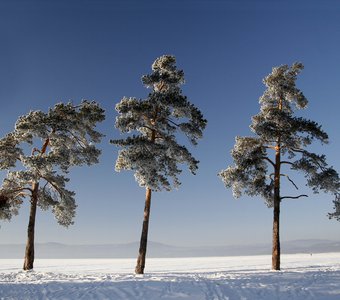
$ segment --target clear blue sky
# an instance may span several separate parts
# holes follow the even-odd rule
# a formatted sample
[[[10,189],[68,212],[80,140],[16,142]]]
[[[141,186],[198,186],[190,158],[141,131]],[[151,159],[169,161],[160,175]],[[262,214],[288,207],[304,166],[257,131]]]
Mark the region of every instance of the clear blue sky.
[[[68,229],[58,226],[51,213],[39,211],[37,218],[36,242],[58,242],[78,244],[105,243],[122,243],[140,240],[145,191],[137,185],[131,172],[115,173],[114,168],[118,150],[107,142],[120,134],[114,127],[115,113],[114,106],[124,96],[145,97],[148,92],[142,85],[140,79],[142,75],[150,72],[152,61],[164,54],[176,55],[178,67],[185,71],[186,81],[183,91],[193,103],[201,109],[208,122],[204,137],[196,148],[190,148],[195,157],[201,161],[197,176],[183,172],[181,188],[177,191],[153,193],[149,236],[150,240],[176,245],[223,245],[271,242],[272,212],[259,197],[233,199],[231,190],[225,188],[217,173],[232,162],[230,154],[236,135],[251,135],[249,128],[251,116],[259,111],[258,99],[264,91],[263,77],[270,73],[273,66],[300,61],[306,66],[297,83],[309,101],[309,108],[299,115],[318,121],[330,137],[330,145],[315,146],[315,150],[328,156],[328,163],[340,171],[339,155],[340,143],[339,131],[340,41],[340,3],[336,1],[220,1],[216,0],[178,1],[83,0],[79,1],[13,1],[1,0],[0,5],[0,96],[1,106],[0,133],[2,137],[12,129],[18,116],[37,109],[46,110],[57,102],[71,100],[78,103],[82,99],[97,100],[106,110],[107,118],[100,128],[106,135],[101,146],[103,153],[98,166],[73,169],[69,188],[76,190],[78,207],[75,224]],[[281,239],[286,240],[309,238],[321,238],[339,240],[340,223],[325,217],[332,209],[332,196],[323,194],[315,195],[309,192],[310,197],[284,202],[282,206]],[[25,243],[28,218],[27,203],[12,221],[1,224],[0,243]],[[304,192],[303,183],[298,176],[292,176]],[[282,191],[292,190],[287,183]]]

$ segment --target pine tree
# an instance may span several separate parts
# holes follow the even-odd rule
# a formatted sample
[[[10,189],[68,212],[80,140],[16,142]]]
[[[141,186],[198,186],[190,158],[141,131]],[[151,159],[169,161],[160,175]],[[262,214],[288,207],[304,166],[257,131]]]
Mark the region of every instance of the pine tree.
[[[285,199],[296,199],[308,196],[304,194],[289,196],[282,196],[280,192],[282,178],[288,180],[296,189],[298,188],[294,182],[282,169],[286,167],[293,171],[299,171],[303,173],[306,179],[308,187],[312,188],[314,193],[321,191],[335,193],[339,190],[339,177],[336,171],[327,165],[325,156],[316,154],[307,150],[308,146],[316,139],[324,144],[328,142],[328,136],[316,122],[294,116],[295,110],[306,108],[308,102],[304,95],[296,86],[297,76],[303,68],[302,63],[295,63],[290,67],[286,65],[273,68],[272,72],[263,81],[267,88],[260,98],[261,112],[252,118],[251,129],[255,135],[251,137],[237,137],[235,146],[231,153],[235,166],[229,167],[218,174],[228,188],[232,188],[234,197],[240,197],[243,192],[250,196],[261,195],[269,207],[273,207],[273,234],[272,269],[280,271],[280,241],[279,237],[280,207],[281,201]],[[273,151],[273,159],[268,155]]]
[[[65,104],[61,103],[57,104],[46,113],[39,111],[32,111],[17,120],[14,131],[8,134],[0,140],[0,169],[8,171],[7,176],[4,180],[0,192],[0,219],[10,220],[12,216],[17,214],[20,207],[26,197],[30,197],[30,212],[28,228],[28,236],[25,253],[24,270],[33,269],[34,257],[34,241],[35,223],[37,206],[44,210],[51,209],[60,225],[67,227],[73,223],[76,207],[74,192],[66,189],[66,184],[69,180],[66,176],[71,166],[90,165],[97,163],[100,152],[92,143],[99,143],[103,135],[95,130],[96,124],[104,120],[104,112],[96,102],[83,101],[80,105],[75,106],[71,103]],[[24,154],[28,144],[31,149],[30,153]],[[41,144],[39,148],[33,146]],[[22,169],[18,167],[20,162]]]
[[[119,114],[114,125],[123,133],[136,132],[125,139],[112,140],[111,143],[123,148],[119,152],[115,167],[116,171],[127,170],[132,170],[139,185],[146,188],[146,196],[142,232],[138,259],[135,271],[138,275],[144,273],[150,210],[152,191],[170,190],[174,187],[178,187],[180,183],[178,176],[181,172],[177,164],[186,163],[194,175],[198,167],[198,162],[185,147],[177,143],[175,134],[179,131],[185,134],[192,144],[196,145],[198,139],[202,137],[202,132],[206,125],[206,121],[199,110],[187,100],[187,97],[182,95],[180,85],[184,83],[184,72],[176,68],[176,61],[174,56],[165,55],[155,60],[152,66],[153,73],[142,77],[143,84],[152,90],[146,99],[124,98],[116,105],[116,110]]]

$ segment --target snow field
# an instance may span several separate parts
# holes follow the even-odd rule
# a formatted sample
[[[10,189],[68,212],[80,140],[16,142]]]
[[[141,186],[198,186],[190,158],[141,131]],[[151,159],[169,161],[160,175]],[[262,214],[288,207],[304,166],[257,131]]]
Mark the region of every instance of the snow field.
[[[304,254],[282,255],[282,272],[270,271],[271,256],[180,258],[151,258],[146,260],[146,275],[133,275],[136,259],[74,259],[70,260],[36,259],[35,270],[27,272],[21,270],[23,261],[18,259],[0,260],[0,299],[32,299],[36,300],[55,299],[73,299],[153,300],[160,299],[171,300],[175,299],[196,300],[230,300],[234,299],[251,300],[272,300],[276,299],[303,300],[309,299],[326,300],[340,300],[340,253],[328,253],[324,254]]]

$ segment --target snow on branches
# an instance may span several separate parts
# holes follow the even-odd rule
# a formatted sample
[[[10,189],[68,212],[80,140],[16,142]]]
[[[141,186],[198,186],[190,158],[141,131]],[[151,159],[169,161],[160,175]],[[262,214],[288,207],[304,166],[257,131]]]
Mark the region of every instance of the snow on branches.
[[[142,77],[143,84],[152,90],[146,99],[129,98],[125,97],[116,105],[116,110],[119,114],[116,119],[115,126],[123,133],[137,132],[125,139],[111,140],[111,143],[123,148],[119,152],[116,164],[116,171],[131,170],[135,171],[135,177],[140,186],[147,187],[155,191],[164,189],[171,190],[172,186],[177,187],[181,184],[177,175],[181,173],[178,164],[188,164],[190,171],[194,174],[198,167],[198,161],[194,159],[186,147],[178,144],[175,134],[181,131],[193,145],[197,145],[197,140],[201,138],[206,122],[200,110],[188,101],[187,97],[182,95],[180,87],[184,82],[184,72],[176,68],[176,61],[174,56],[165,55],[155,60],[152,66],[153,73]]]
[[[296,109],[306,108],[308,101],[300,90],[296,88],[295,82],[299,73],[303,68],[302,63],[294,63],[291,67],[284,65],[273,68],[272,72],[263,81],[267,88],[259,100],[261,107],[260,113],[252,117],[251,129],[255,135],[254,137],[238,137],[231,153],[234,160],[235,165],[220,172],[219,175],[227,187],[232,187],[235,197],[239,197],[242,192],[251,196],[258,195],[262,196],[270,207],[273,203],[274,169],[280,169],[280,165],[287,164],[293,170],[301,171],[306,177],[308,186],[316,193],[320,191],[335,193],[339,192],[339,177],[336,171],[327,165],[325,156],[310,152],[304,149],[317,139],[322,143],[328,143],[328,136],[316,122],[299,117],[293,115]],[[285,159],[276,161],[268,156],[268,151],[274,151]],[[287,177],[289,181],[295,185],[286,174],[279,174],[279,176]],[[299,198],[287,196],[280,198]]]
[[[297,88],[295,83],[298,75],[304,67],[303,67],[302,63],[295,63],[290,67],[287,65],[282,65],[278,67],[273,67],[272,72],[268,76],[264,78],[263,82],[267,88],[263,95],[260,97],[259,101],[261,105],[261,110],[265,110],[267,108],[277,108],[280,101],[282,101],[282,106],[283,111],[292,112],[292,105],[299,109],[305,108],[307,106],[308,102],[302,92]]]
[[[104,110],[95,102],[84,101],[79,105],[58,103],[46,113],[39,111],[32,111],[18,119],[15,125],[15,130],[0,140],[0,169],[9,170],[0,190],[0,219],[9,219],[18,212],[18,209],[26,196],[32,197],[34,185],[37,190],[37,204],[43,209],[51,208],[59,224],[66,226],[72,224],[76,206],[74,197],[75,193],[66,189],[66,183],[70,180],[64,176],[72,166],[89,165],[97,163],[101,151],[95,147],[94,143],[99,143],[103,135],[94,129],[96,124],[104,120]],[[32,147],[30,153],[25,153],[23,144],[27,143]],[[22,170],[18,170],[19,162],[22,166]],[[59,176],[58,172],[65,173]],[[11,170],[15,166],[16,170]]]

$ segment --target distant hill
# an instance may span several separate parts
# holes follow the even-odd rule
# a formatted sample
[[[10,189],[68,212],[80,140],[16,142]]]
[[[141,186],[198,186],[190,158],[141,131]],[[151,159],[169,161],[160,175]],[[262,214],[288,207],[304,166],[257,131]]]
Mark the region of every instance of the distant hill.
[[[90,245],[72,245],[57,243],[36,243],[36,258],[136,258],[139,246],[139,242],[132,242],[134,243],[118,244]],[[271,244],[232,246],[216,246],[194,247],[180,247],[172,246],[155,242],[148,242],[148,257],[192,257],[227,256],[262,255],[271,254]],[[282,253],[286,254],[303,253],[315,253],[340,252],[340,241],[318,240],[294,240],[296,241],[281,242]],[[24,258],[25,244],[4,244],[0,246],[0,258]]]

